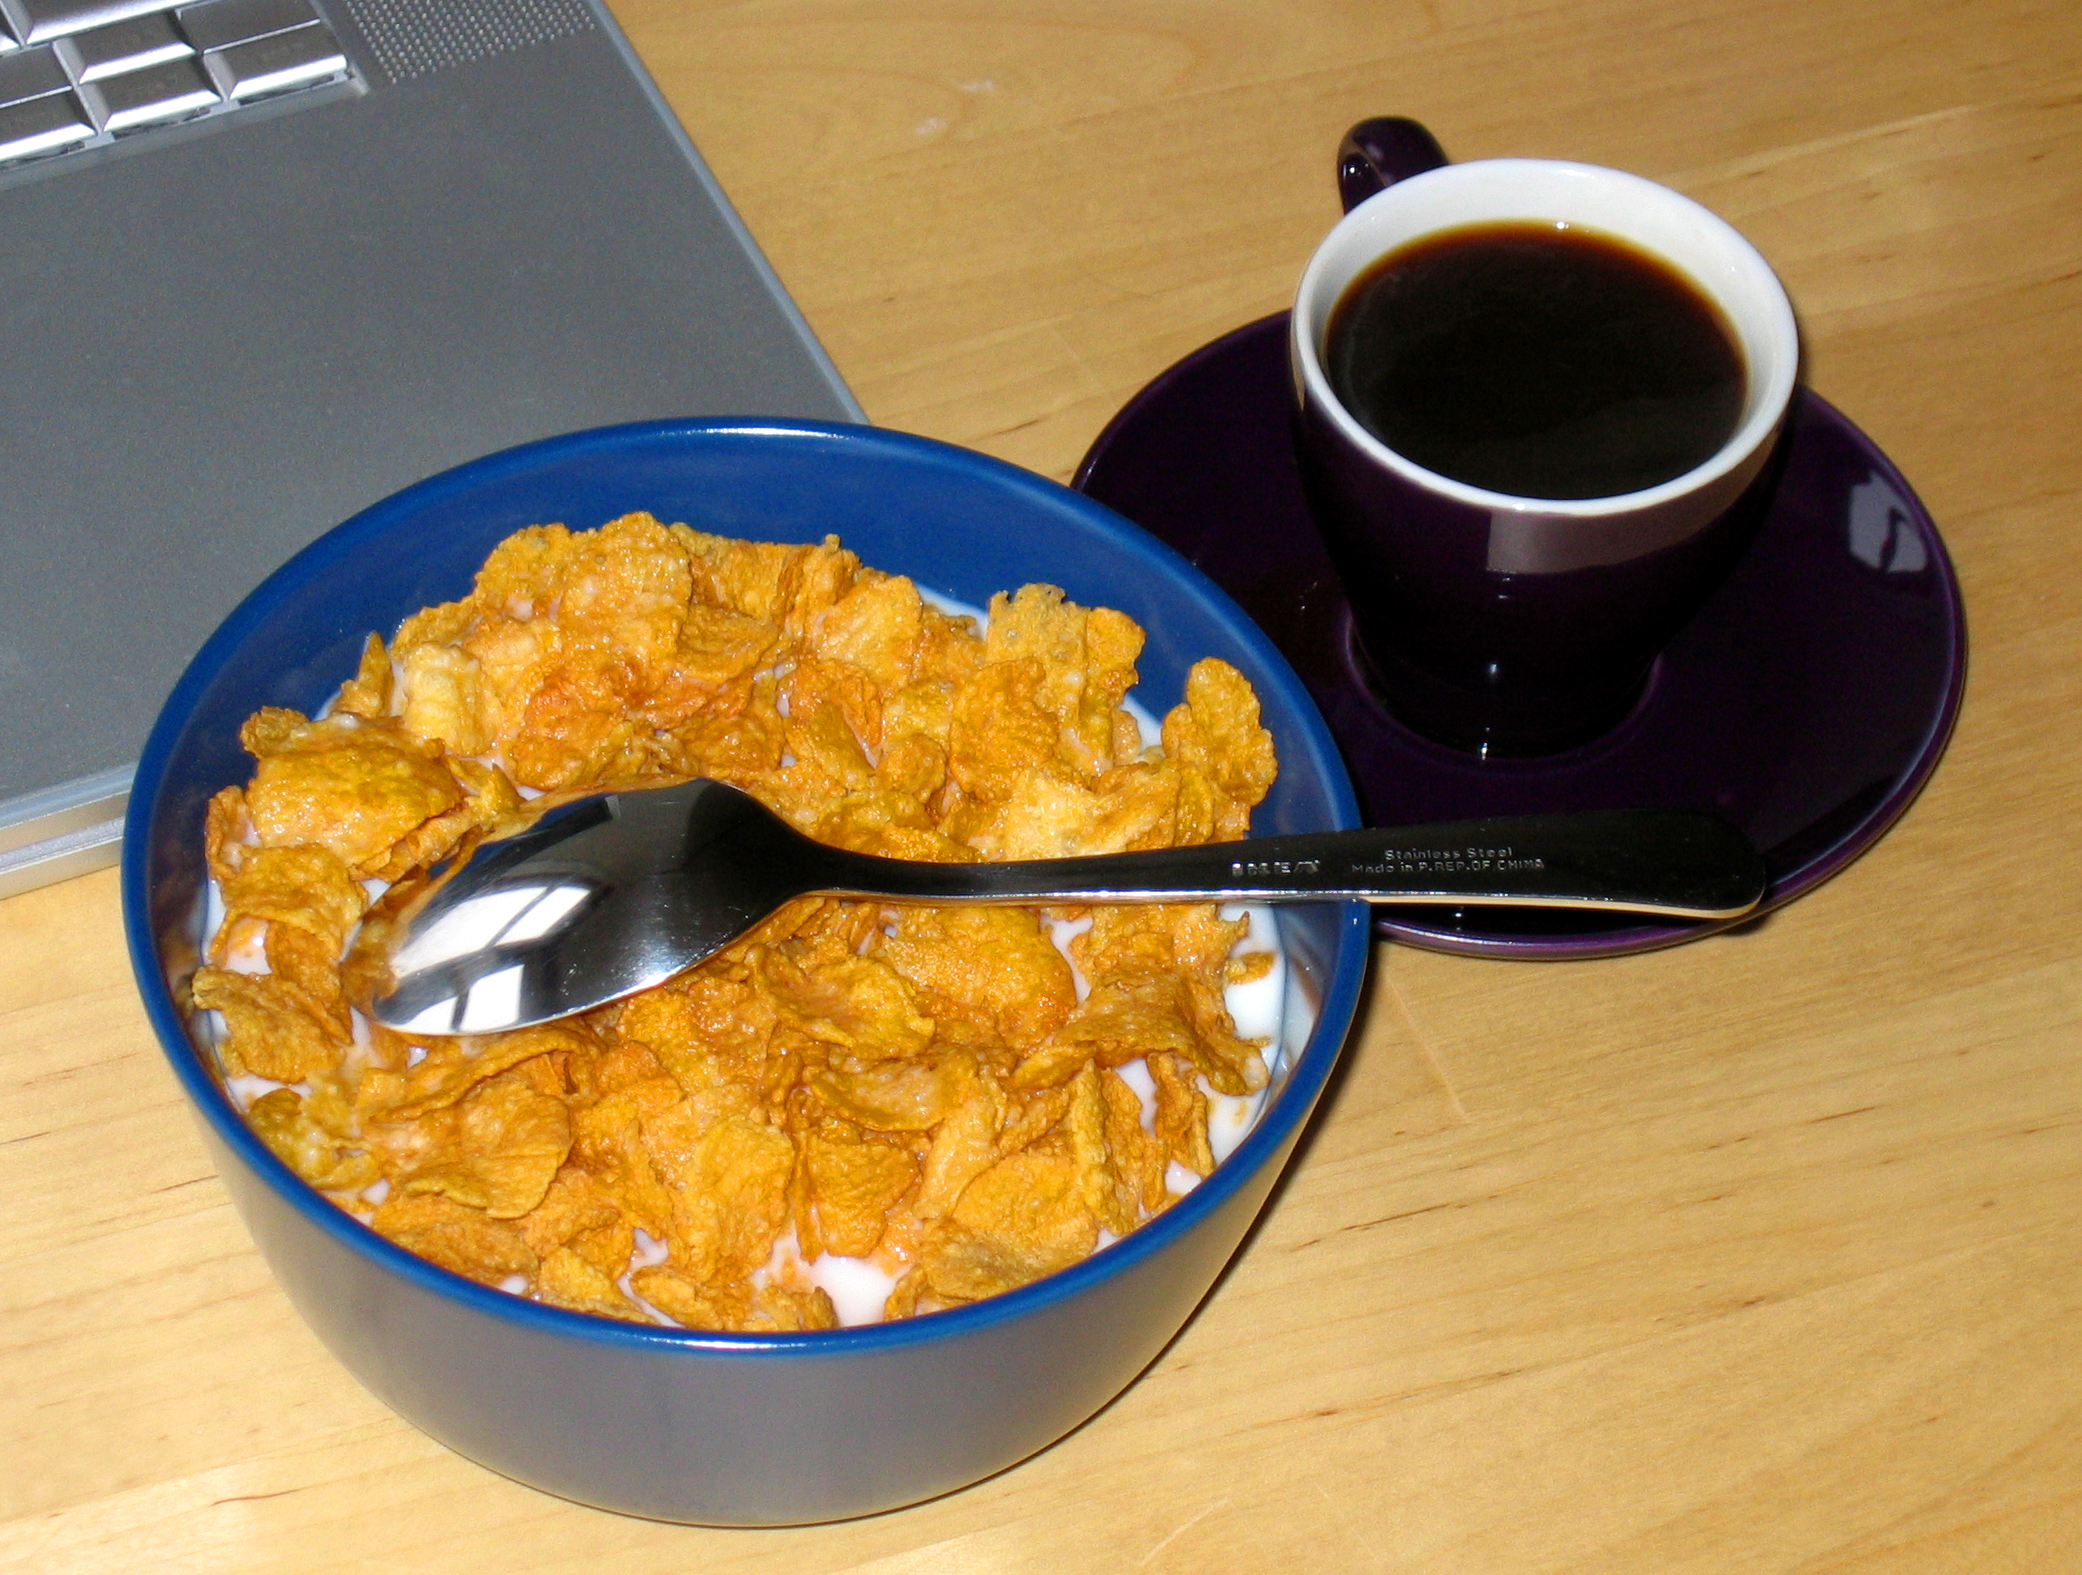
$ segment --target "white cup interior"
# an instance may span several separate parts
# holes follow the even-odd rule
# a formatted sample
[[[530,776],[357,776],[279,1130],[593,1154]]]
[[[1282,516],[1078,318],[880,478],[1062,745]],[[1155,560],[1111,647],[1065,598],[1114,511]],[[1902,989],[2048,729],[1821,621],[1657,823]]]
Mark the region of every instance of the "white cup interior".
[[[1435,492],[1494,508],[1531,505],[1548,514],[1596,515],[1647,506],[1697,490],[1744,462],[1772,437],[1790,399],[1799,363],[1797,331],[1789,300],[1767,262],[1737,230],[1691,199],[1639,176],[1587,164],[1531,159],[1499,159],[1447,165],[1393,184],[1349,212],[1318,248],[1305,271],[1296,299],[1294,349],[1299,376],[1352,442]],[[1439,476],[1387,448],[1343,408],[1322,368],[1330,315],[1347,285],[1375,260],[1420,237],[1466,225],[1501,221],[1533,221],[1582,226],[1629,242],[1675,266],[1718,305],[1737,337],[1746,367],[1746,396],[1739,427],[1715,456],[1682,476],[1622,497],[1566,500],[1518,499]]]

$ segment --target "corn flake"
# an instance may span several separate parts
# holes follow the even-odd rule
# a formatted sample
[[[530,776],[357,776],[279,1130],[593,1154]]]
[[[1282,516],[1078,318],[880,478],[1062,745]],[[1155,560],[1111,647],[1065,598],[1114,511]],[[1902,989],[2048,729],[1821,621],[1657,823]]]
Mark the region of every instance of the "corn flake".
[[[313,723],[288,712],[282,726],[259,729],[249,722],[246,735],[259,763],[244,802],[263,846],[315,842],[356,868],[378,861],[400,837],[461,801],[462,791],[442,762],[438,745],[423,745],[392,726],[343,717]]]
[[[519,1218],[538,1206],[572,1146],[572,1125],[564,1102],[535,1090],[523,1075],[511,1072],[484,1083],[456,1104],[421,1119],[423,1125],[437,1126],[438,1134],[415,1168],[398,1181],[406,1193],[438,1192],[500,1220]]]
[[[497,1284],[511,1276],[534,1276],[539,1261],[518,1228],[491,1219],[483,1212],[436,1193],[393,1195],[377,1207],[370,1222],[375,1230],[400,1246],[451,1271],[488,1284]]]
[[[1098,1225],[1087,1203],[1079,1164],[1072,1152],[1029,1149],[996,1162],[967,1185],[950,1215],[927,1236],[918,1268],[934,1291],[953,1301],[976,1300],[1015,1288],[1078,1262],[1096,1247]]]
[[[852,1141],[811,1133],[805,1138],[803,1159],[812,1207],[816,1208],[819,1234],[826,1251],[850,1257],[866,1257],[881,1241],[889,1209],[912,1188],[918,1177],[918,1164],[909,1149],[878,1141]]]

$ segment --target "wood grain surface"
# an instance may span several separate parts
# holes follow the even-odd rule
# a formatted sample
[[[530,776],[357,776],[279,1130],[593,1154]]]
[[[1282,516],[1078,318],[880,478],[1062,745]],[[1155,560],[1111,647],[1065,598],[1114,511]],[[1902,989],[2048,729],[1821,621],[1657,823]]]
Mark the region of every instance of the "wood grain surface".
[[[1948,758],[1903,822],[1845,874],[1746,933],[1643,958],[1562,965],[1503,965],[1383,947],[1348,1063],[1262,1231],[1179,1342],[1113,1407],[1027,1465],[931,1505],[855,1523],[794,1531],[711,1531],[634,1522],[542,1497],[445,1452],[367,1396],[303,1329],[232,1216],[133,996],[110,872],[0,903],[0,1571],[856,1571],[1965,1572],[2082,1570],[2082,613],[2082,13],[2068,0],[1404,0],[621,0],[635,45],[872,417],[1066,477],[1107,418],[1144,381],[1211,336],[1286,303],[1307,253],[1336,216],[1330,153],[1349,122],[1389,111],[1423,118],[1455,155],[1552,154],[1621,165],[1678,186],[1742,226],[1783,275],[1803,318],[1810,382],[1884,445],[1934,512],[1963,577],[1972,645],[1969,692]]]

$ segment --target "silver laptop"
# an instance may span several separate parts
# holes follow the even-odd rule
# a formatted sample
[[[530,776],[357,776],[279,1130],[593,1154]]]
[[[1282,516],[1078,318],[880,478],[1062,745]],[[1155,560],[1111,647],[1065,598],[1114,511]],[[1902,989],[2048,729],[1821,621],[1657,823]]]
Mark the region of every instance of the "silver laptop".
[[[486,452],[571,429],[655,417],[739,413],[858,420],[861,413],[603,8],[578,0],[0,0],[0,350],[9,366],[0,411],[0,896],[114,861],[131,770],[159,704],[198,645],[244,593],[309,539],[401,486]]]

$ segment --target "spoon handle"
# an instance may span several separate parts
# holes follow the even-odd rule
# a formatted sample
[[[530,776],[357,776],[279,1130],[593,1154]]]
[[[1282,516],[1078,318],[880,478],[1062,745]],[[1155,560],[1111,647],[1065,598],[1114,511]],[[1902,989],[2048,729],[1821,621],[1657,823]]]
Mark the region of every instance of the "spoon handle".
[[[1667,811],[1600,811],[1482,819],[1408,827],[1290,835],[1110,855],[994,864],[936,864],[889,860],[834,850],[814,889],[825,894],[937,902],[1075,902],[1363,900],[1379,903],[1562,906],[1724,921],[1750,911],[1761,900],[1768,880],[1762,859],[1741,831],[1715,815]]]

